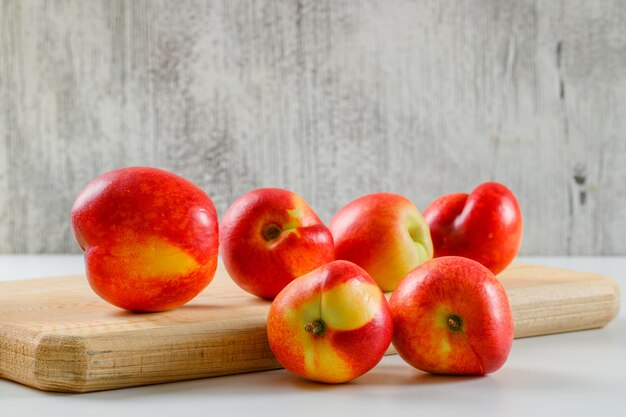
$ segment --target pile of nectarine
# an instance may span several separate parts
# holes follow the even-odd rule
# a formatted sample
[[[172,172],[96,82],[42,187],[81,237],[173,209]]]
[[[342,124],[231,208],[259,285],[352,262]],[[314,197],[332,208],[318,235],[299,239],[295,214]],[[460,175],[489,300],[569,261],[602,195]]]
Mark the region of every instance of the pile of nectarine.
[[[457,193],[440,197],[427,207],[423,217],[411,201],[394,193],[378,193],[362,196],[340,209],[326,227],[313,210],[297,193],[277,188],[261,188],[242,195],[227,209],[219,228],[216,211],[210,198],[196,185],[172,173],[154,168],[134,167],[111,171],[90,182],[76,199],[70,216],[74,235],[84,253],[88,281],[97,294],[114,305],[132,311],[154,312],[175,308],[192,299],[212,281],[217,265],[218,245],[228,274],[243,290],[272,301],[267,320],[267,332],[270,349],[285,368],[305,378],[330,383],[346,382],[363,374],[378,364],[392,341],[400,356],[415,367],[428,372],[450,374],[485,374],[499,369],[507,359],[513,338],[513,323],[506,293],[495,276],[515,258],[521,243],[522,223],[520,210],[512,191],[495,182],[481,184],[470,195]],[[384,292],[391,293],[388,302]]]

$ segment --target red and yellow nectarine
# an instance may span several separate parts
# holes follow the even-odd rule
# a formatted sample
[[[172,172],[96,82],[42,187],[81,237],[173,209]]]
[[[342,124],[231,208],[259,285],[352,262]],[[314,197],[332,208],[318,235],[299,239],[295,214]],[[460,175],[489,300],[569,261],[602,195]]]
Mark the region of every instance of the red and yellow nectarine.
[[[210,198],[198,187],[184,178],[163,170],[146,167],[128,167],[108,172],[91,181],[76,198],[71,213],[71,222],[75,237],[84,252],[88,281],[95,292],[107,301],[119,307],[132,311],[151,312],[172,309],[189,301],[210,283],[216,270],[218,250],[218,227],[216,210]]]
[[[393,345],[404,360],[420,370],[440,374],[465,374],[482,375],[496,371],[504,364],[509,354],[514,334],[514,326],[508,299],[503,286],[487,268],[475,261],[461,257],[441,257],[425,262],[410,272],[392,294],[389,303],[394,325]]]
[[[336,259],[343,259],[353,262],[366,270],[379,285],[383,291],[392,291],[409,271],[421,263],[433,257],[433,248],[428,226],[420,213],[413,203],[401,195],[390,193],[376,193],[363,196],[349,203],[337,212],[331,221],[329,226],[334,238]]]
[[[278,361],[288,370],[307,379],[329,383],[341,383],[355,378],[370,370],[381,360],[391,341],[393,327],[388,305],[383,293],[369,275],[361,268],[347,261],[333,261],[293,281],[280,292],[273,302],[268,315],[267,328],[270,347]]]
[[[243,194],[228,208],[222,220],[220,229],[221,253],[224,264],[230,276],[243,289],[262,298],[272,299],[291,281],[333,260],[334,250],[332,235],[308,204],[299,195],[287,190],[275,188],[261,188]]]

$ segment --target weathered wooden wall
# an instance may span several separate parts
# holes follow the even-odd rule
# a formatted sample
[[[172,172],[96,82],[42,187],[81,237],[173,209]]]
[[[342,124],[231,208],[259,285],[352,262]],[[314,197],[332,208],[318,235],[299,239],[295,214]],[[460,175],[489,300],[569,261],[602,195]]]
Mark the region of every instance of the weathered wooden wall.
[[[465,1],[348,0],[98,1],[38,1],[0,0],[0,252],[77,252],[67,219],[74,196],[90,179],[107,170],[128,165],[150,165],[172,170],[201,185],[214,200],[221,214],[237,195],[259,186],[282,186],[302,194],[326,221],[342,205],[360,194],[381,190],[403,193],[422,209],[438,194],[469,189],[486,180],[501,180],[519,196],[525,217],[524,254],[626,254],[626,1],[487,0]]]

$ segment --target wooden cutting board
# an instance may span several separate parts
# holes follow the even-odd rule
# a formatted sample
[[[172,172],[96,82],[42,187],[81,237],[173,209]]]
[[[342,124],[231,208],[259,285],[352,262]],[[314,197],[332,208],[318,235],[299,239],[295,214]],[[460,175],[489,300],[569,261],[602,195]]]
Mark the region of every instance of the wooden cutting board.
[[[169,312],[146,314],[133,314],[108,305],[92,292],[84,276],[72,276],[0,283],[0,376],[43,390],[71,392],[85,392],[271,369],[281,367],[272,356],[266,337],[265,321],[270,302],[258,299],[240,290],[220,267],[213,282],[195,299],[185,306]],[[507,290],[514,318],[515,338],[603,327],[617,315],[620,303],[618,285],[610,278],[599,275],[516,263],[499,276]]]

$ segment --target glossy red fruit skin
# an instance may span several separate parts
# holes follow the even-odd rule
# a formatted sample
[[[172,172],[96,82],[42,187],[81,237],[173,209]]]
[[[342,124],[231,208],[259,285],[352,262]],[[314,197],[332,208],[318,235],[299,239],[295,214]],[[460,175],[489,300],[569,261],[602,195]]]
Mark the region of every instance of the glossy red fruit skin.
[[[464,193],[455,193],[442,196],[433,201],[424,212],[424,218],[429,225],[434,248],[434,257],[451,256],[460,256],[469,258],[481,263],[496,274],[505,269],[513,260],[519,251],[522,239],[523,226],[521,210],[514,194],[505,186],[496,182],[487,182],[476,187],[469,195]]]
[[[502,285],[489,270],[477,262],[467,258],[450,256],[433,259],[418,266],[407,275],[390,297],[389,304],[394,326],[393,344],[401,357],[412,366],[423,371],[437,374],[480,375],[491,373],[501,368],[508,358],[514,337],[514,324],[507,295]],[[450,331],[445,324],[448,316],[459,316],[462,324],[461,331]]]
[[[127,167],[108,172],[91,181],[77,197],[71,211],[71,223],[75,238],[85,253],[86,270],[88,281],[95,292],[107,301],[121,308],[139,312],[152,312],[172,309],[184,304],[193,298],[212,281],[216,270],[219,240],[217,213],[211,199],[195,184],[171,172],[149,167]],[[159,259],[159,250],[167,248],[167,255],[174,256],[171,261]],[[189,265],[179,271],[175,261],[183,256]],[[141,263],[140,259],[152,259],[160,265]],[[165,271],[158,270],[164,266]]]
[[[232,203],[222,218],[220,229],[221,256],[229,275],[242,289],[261,298],[272,299],[288,284],[295,279],[325,264],[334,260],[334,245],[331,233],[308,204],[297,194],[288,190],[277,188],[261,188],[244,193]],[[271,242],[266,240],[263,235],[263,229],[272,224],[278,225],[282,230],[280,236]]]

